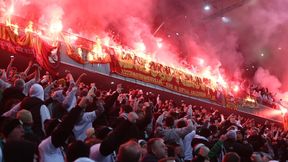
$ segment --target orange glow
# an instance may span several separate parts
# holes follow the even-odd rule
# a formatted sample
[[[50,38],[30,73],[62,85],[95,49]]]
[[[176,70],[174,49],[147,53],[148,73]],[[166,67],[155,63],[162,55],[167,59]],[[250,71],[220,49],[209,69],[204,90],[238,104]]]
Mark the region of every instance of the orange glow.
[[[256,103],[256,100],[252,98],[249,96],[247,97],[246,97],[245,101],[250,102]]]
[[[124,57],[129,54],[134,60],[135,56],[142,58],[145,62],[144,64],[146,71],[149,71],[151,62],[159,63],[163,60],[156,60],[153,54],[148,52],[146,44],[141,40],[133,44],[134,48],[128,48],[121,45],[113,41],[113,37],[106,36],[102,38],[97,38],[96,41],[89,46],[91,48],[87,55],[87,60],[92,61],[98,58],[105,58],[107,54],[103,50],[103,46],[105,46],[113,48],[116,54],[120,56]],[[197,57],[198,58],[192,58],[197,60],[194,66],[196,70],[192,70],[188,68],[177,65],[171,65],[168,61],[168,63],[160,63],[164,66],[168,66],[173,75],[179,75],[179,78],[183,78],[184,75],[189,75],[198,77],[203,80],[204,77],[210,81],[206,82],[206,86],[211,88],[215,90],[215,89],[228,91],[228,83],[225,79],[226,77],[220,72],[219,67],[210,66],[205,59]],[[56,15],[56,17],[52,17],[49,27],[39,27],[38,24],[34,25],[32,21],[29,21],[27,26],[25,29],[25,33],[29,32],[37,34],[41,36],[45,40],[54,46],[58,45],[58,41],[64,40],[67,43],[74,44],[78,39],[82,39],[78,35],[71,33],[67,34],[63,34],[62,38],[60,34],[63,29],[63,25],[60,17]],[[12,27],[15,34],[18,34],[19,25],[12,24],[9,16],[6,22],[8,26]],[[156,45],[153,45],[159,49],[164,47],[166,48],[162,38],[156,38],[155,41]],[[5,16],[10,15],[14,13],[14,7],[12,6],[7,12]],[[83,53],[82,48],[76,48],[78,55],[82,57]],[[240,90],[238,86],[234,87],[230,90],[238,92]],[[41,31],[44,31],[43,36]]]
[[[66,37],[68,37],[69,43],[74,44],[75,42],[78,38],[77,36],[73,34],[70,34]]]
[[[110,37],[107,36],[103,38],[102,41],[103,45],[108,46],[110,46]]]
[[[82,57],[82,54],[83,52],[81,48],[77,48],[77,52],[80,57]]]
[[[102,58],[102,59],[106,57],[106,52],[105,54],[102,50],[102,44],[101,40],[97,37],[96,39],[96,43],[94,44],[93,45],[92,49],[87,55],[87,59],[88,61],[92,61],[98,58]]]
[[[25,29],[25,33],[30,32],[32,32],[30,33],[34,32],[33,29],[33,22],[31,21],[30,20],[26,28]]]
[[[144,43],[142,42],[139,42],[135,43],[135,51],[144,52],[146,51],[146,47]]]

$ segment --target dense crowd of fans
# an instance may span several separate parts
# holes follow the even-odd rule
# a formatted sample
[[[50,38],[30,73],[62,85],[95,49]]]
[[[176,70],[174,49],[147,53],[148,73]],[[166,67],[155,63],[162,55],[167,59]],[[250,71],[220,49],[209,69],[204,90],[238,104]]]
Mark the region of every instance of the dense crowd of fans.
[[[106,162],[155,162],[159,161],[194,162],[265,162],[273,159],[282,162],[288,160],[288,132],[271,122],[260,123],[250,118],[245,118],[235,113],[228,116],[223,115],[217,109],[193,105],[193,103],[178,103],[172,100],[161,100],[161,97],[150,92],[146,93],[139,89],[123,89],[120,83],[115,90],[99,90],[94,83],[88,84],[80,81],[86,74],[82,74],[75,82],[72,74],[68,71],[63,78],[54,79],[48,73],[40,77],[41,67],[30,62],[25,72],[20,72],[12,66],[14,58],[12,58],[6,70],[1,70],[0,88],[1,94],[1,109],[0,129],[1,135],[0,148],[0,161],[11,162],[28,162],[32,161],[49,162],[83,162],[87,161]],[[34,69],[33,74],[28,73]]]
[[[276,101],[274,97],[275,95],[272,94],[268,89],[269,88],[265,88],[258,85],[251,85],[250,87],[250,91],[251,97],[252,95],[255,99],[256,97],[257,102],[262,104],[265,105],[275,108],[276,107],[275,103]]]

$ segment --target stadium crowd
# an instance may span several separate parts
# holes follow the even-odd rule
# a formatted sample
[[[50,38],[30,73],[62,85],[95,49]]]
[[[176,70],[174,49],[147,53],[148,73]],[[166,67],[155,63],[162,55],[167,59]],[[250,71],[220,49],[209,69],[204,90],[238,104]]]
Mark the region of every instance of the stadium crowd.
[[[31,162],[35,161],[46,162],[94,162],[156,162],[160,161],[193,162],[264,162],[273,160],[284,162],[288,160],[288,132],[272,121],[260,122],[250,118],[243,117],[237,113],[226,115],[221,114],[216,108],[197,106],[192,103],[178,102],[171,100],[161,100],[161,96],[138,89],[124,89],[120,83],[113,92],[108,86],[106,90],[97,89],[96,83],[85,83],[81,81],[86,74],[80,75],[78,79],[74,80],[73,75],[68,70],[63,77],[54,78],[47,73],[41,77],[41,67],[31,61],[23,72],[18,71],[13,65],[14,57],[10,62],[6,69],[1,70],[0,89],[1,93],[0,124],[1,139],[0,144],[0,161],[11,162]]]

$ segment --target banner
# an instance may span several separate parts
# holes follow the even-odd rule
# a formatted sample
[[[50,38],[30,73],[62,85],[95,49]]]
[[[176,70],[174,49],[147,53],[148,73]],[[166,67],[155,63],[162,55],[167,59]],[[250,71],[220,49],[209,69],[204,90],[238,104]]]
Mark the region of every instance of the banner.
[[[154,62],[138,57],[133,54],[129,53],[123,53],[123,50],[121,54],[111,55],[111,62],[110,64],[111,72],[116,73],[122,76],[131,78],[139,80],[160,86],[182,94],[197,97],[213,100],[216,101],[216,92],[210,88],[204,83],[208,80],[203,81],[200,77],[196,77],[176,69]]]
[[[109,52],[108,47],[107,47],[102,44],[100,39],[97,39],[96,42],[93,42],[84,38],[77,37],[77,40],[71,42],[71,34],[67,33],[63,33],[63,39],[66,45],[66,52],[69,57],[75,61],[80,64],[84,64],[88,63],[93,64],[103,64],[110,63],[111,61],[110,53]]]
[[[58,47],[53,47],[49,45],[44,41],[37,35],[33,33],[29,32],[25,33],[23,32],[18,33],[13,26],[7,26],[1,23],[0,28],[0,49],[4,50],[10,53],[17,54],[23,54],[31,56],[29,57],[34,57],[39,64],[41,66],[52,74],[56,74],[56,70],[58,66],[60,63],[60,57]]]

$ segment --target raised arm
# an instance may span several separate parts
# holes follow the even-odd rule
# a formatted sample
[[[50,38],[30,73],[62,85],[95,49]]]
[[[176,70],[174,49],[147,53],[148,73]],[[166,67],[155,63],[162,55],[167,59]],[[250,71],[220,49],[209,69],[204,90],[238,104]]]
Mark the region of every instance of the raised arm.
[[[9,72],[12,66],[15,59],[14,56],[9,57],[11,58],[9,63],[6,69],[6,73],[9,75]],[[10,77],[8,76],[7,76],[8,79]]]
[[[52,133],[51,137],[52,143],[55,147],[59,147],[64,145],[66,140],[70,135],[74,126],[78,120],[83,109],[86,108],[86,107],[88,103],[88,99],[85,97],[83,97],[77,106],[71,110],[68,114],[63,120],[63,121]]]
[[[88,76],[87,75],[86,73],[82,73],[78,78],[76,82],[76,85],[79,85],[84,76]]]
[[[27,77],[28,76],[28,72],[29,72],[33,64],[32,60],[31,62],[30,60],[29,63],[27,67],[24,71],[23,73],[25,77],[26,76]]]

